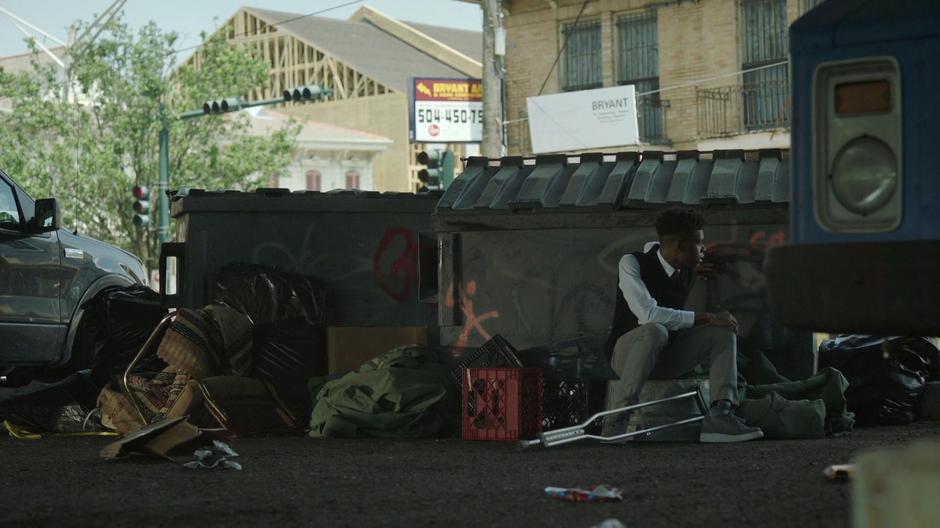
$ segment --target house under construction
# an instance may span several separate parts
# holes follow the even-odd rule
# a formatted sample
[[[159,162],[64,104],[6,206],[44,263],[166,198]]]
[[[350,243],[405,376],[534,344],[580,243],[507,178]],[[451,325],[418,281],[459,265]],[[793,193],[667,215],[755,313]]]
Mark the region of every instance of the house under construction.
[[[281,12],[249,7],[240,8],[221,28],[231,43],[255,48],[268,63],[270,69],[269,84],[248,94],[249,99],[256,100],[279,96],[285,88],[315,84],[331,89],[334,95],[319,103],[284,107],[282,111],[298,118],[359,131],[391,140],[386,149],[371,155],[372,189],[382,191],[413,191],[417,187],[415,153],[422,148],[409,140],[409,98],[410,79],[414,77],[481,78],[482,35],[478,32],[397,21],[365,5],[346,20]],[[356,150],[354,144],[336,154],[351,163],[364,155]],[[466,145],[452,145],[452,149],[460,156],[475,149]],[[198,68],[198,52],[189,61]]]

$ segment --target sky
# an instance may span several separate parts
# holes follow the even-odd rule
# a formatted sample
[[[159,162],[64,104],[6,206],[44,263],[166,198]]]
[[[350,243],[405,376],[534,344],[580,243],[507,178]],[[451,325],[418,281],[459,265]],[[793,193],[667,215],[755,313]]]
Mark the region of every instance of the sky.
[[[199,44],[201,31],[210,32],[236,12],[240,6],[252,6],[272,10],[306,14],[329,9],[351,2],[348,0],[127,0],[123,8],[125,20],[133,27],[138,27],[152,20],[163,30],[176,32],[180,38],[176,48],[186,48]],[[482,26],[482,14],[478,5],[452,0],[366,0],[316,15],[346,19],[362,5],[368,5],[388,15],[402,20],[462,29],[479,31]],[[0,7],[61,40],[66,42],[69,24],[76,19],[90,21],[97,14],[106,10],[114,0],[0,0]],[[0,56],[16,55],[29,51],[22,34],[7,16],[0,14]],[[58,45],[53,41],[47,41],[43,44],[50,47]],[[183,60],[191,51],[177,58]]]

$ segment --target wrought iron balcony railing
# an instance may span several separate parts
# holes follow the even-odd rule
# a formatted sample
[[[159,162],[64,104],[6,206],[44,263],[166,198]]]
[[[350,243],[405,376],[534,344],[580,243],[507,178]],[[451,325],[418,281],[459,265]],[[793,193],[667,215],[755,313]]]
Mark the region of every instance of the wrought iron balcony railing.
[[[781,128],[788,128],[790,123],[790,108],[789,83],[785,80],[780,80],[704,89],[696,89],[696,102],[698,114],[698,129],[700,137],[713,137],[730,136],[748,132]]]

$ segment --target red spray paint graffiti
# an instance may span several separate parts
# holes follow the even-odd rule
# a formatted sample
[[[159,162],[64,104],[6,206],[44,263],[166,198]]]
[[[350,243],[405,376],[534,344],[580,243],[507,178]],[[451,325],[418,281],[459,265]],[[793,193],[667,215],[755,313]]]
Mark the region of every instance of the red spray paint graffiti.
[[[416,292],[418,271],[418,244],[412,231],[406,228],[388,228],[385,232],[375,253],[373,264],[373,271],[377,282],[384,292],[399,302],[406,302]]]
[[[467,284],[466,288],[460,287],[460,309],[464,316],[465,322],[461,332],[458,337],[455,346],[459,348],[466,347],[469,341],[470,335],[475,331],[487,341],[492,337],[490,333],[486,331],[482,323],[487,320],[499,317],[499,310],[492,310],[478,315],[475,311],[473,301],[471,298],[477,291],[477,282],[471,279]],[[455,303],[454,294],[454,285],[453,284],[447,290],[447,296],[445,302],[447,307],[454,307]]]
[[[786,232],[781,230],[769,235],[764,231],[758,231],[753,233],[749,241],[752,247],[757,248],[770,248],[783,245],[786,241]]]
[[[705,245],[706,255],[711,254],[746,256],[753,254],[755,252],[763,253],[770,248],[779,246],[786,243],[786,232],[782,230],[769,234],[765,231],[755,231],[750,237],[747,244],[726,242],[714,242]]]

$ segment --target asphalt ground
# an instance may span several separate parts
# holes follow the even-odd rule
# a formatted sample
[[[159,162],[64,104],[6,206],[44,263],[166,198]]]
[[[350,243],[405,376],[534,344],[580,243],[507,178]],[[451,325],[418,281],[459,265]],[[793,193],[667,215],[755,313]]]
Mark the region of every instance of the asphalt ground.
[[[834,527],[850,525],[850,484],[825,480],[821,473],[828,464],[848,462],[854,454],[873,447],[902,445],[914,439],[940,437],[940,422],[919,422],[911,426],[857,429],[845,437],[799,441],[762,441],[729,445],[670,443],[611,446],[583,443],[547,449],[519,451],[514,444],[444,440],[313,439],[300,437],[245,438],[232,441],[244,470],[193,470],[169,461],[141,458],[105,462],[97,454],[111,439],[46,437],[35,441],[0,437],[0,526],[448,526],[536,526],[589,527],[613,517],[628,527],[723,526],[762,526]],[[624,489],[621,503],[567,503],[545,496],[545,486],[584,487],[603,483]]]

